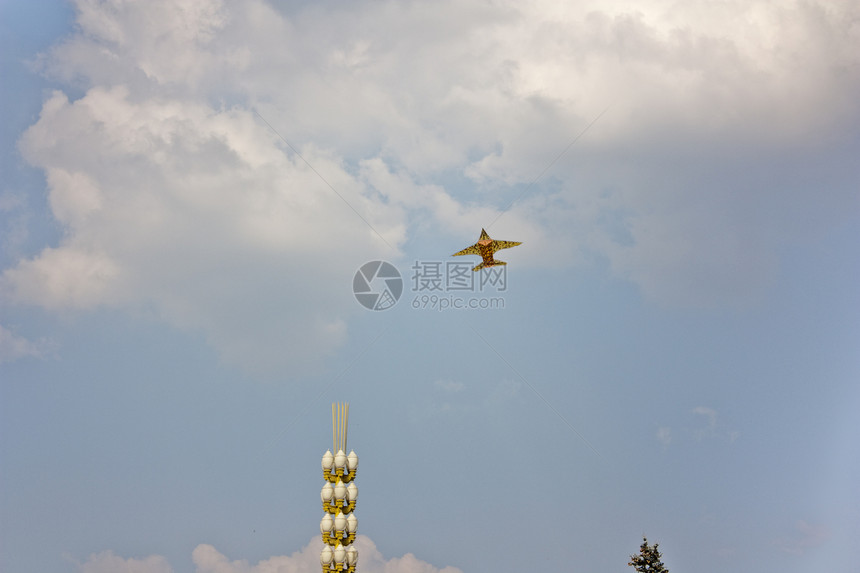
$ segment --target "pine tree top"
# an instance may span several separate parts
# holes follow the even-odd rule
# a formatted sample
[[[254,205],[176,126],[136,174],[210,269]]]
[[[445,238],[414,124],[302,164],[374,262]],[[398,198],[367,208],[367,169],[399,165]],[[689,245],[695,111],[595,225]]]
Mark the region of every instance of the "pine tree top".
[[[668,569],[664,565],[661,560],[661,555],[658,549],[659,544],[649,545],[647,538],[643,537],[643,541],[638,555],[631,555],[631,560],[628,565],[634,567],[637,572],[642,573],[668,573]]]

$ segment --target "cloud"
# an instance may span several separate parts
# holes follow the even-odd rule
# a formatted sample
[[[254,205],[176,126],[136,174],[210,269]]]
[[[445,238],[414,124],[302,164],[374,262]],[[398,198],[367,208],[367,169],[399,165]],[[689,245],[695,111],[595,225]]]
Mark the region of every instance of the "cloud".
[[[462,235],[498,218],[497,229],[529,246],[522,267],[557,267],[604,259],[614,274],[638,284],[646,295],[669,304],[729,304],[756,298],[776,276],[782,244],[858,215],[850,148],[860,117],[855,101],[860,89],[860,9],[850,3],[668,3],[585,2],[561,6],[551,3],[390,4],[276,7],[259,0],[239,4],[210,0],[138,4],[77,1],[77,30],[39,58],[40,69],[79,96],[57,91],[46,98],[39,119],[19,140],[23,156],[46,174],[51,212],[65,229],[61,242],[2,271],[0,291],[7,300],[57,310],[86,310],[103,305],[151,315],[180,328],[202,332],[227,360],[257,371],[284,371],[318,363],[345,340],[349,316],[357,310],[346,285],[359,265],[375,258],[396,259],[418,231]]]
[[[438,379],[433,382],[433,393],[421,402],[421,406],[416,412],[413,419],[420,421],[439,416],[454,416],[458,417],[474,415],[475,412],[486,412],[502,408],[519,398],[523,387],[522,383],[513,379],[503,377],[496,379],[481,381],[476,384],[466,384],[460,381],[445,379]]]
[[[45,340],[34,342],[22,337],[16,335],[11,331],[0,325],[0,364],[11,362],[22,358],[31,357],[39,358],[43,356],[46,350],[47,344]]]
[[[692,409],[692,413],[705,418],[706,424],[705,428],[700,427],[694,432],[696,439],[700,440],[704,438],[713,438],[718,437],[727,438],[730,442],[734,442],[740,437],[741,433],[736,430],[732,430],[726,431],[718,428],[718,415],[717,411],[709,407],[700,406]]]
[[[794,523],[792,533],[775,541],[780,550],[786,553],[797,556],[804,555],[808,550],[818,548],[827,541],[832,535],[826,526],[818,524],[811,524],[803,520],[798,520]]]
[[[127,573],[173,573],[173,569],[163,556],[154,555],[141,559],[130,558],[126,559],[115,555],[112,551],[106,551],[90,555],[86,561],[78,566],[78,572],[83,573],[116,573],[120,571]]]
[[[715,429],[717,421],[717,413],[714,409],[707,407],[700,406],[692,409],[692,413],[703,416],[707,419],[707,423],[709,430],[713,431]]]
[[[46,102],[39,121],[24,134],[20,147],[27,158],[47,171],[51,209],[66,229],[61,244],[4,271],[0,284],[4,296],[14,301],[55,309],[89,309],[104,305],[151,313],[177,327],[203,331],[228,360],[263,370],[329,354],[345,337],[345,318],[354,304],[347,289],[354,269],[385,247],[376,232],[384,234],[390,244],[398,244],[400,231],[386,219],[386,205],[365,197],[363,185],[324,152],[308,147],[302,154],[321,170],[349,204],[364,211],[372,230],[298,158],[289,157],[275,146],[273,134],[247,111],[214,109],[204,104],[149,100],[137,103],[126,87],[94,88],[76,103],[57,92]]]
[[[440,390],[446,393],[457,393],[461,392],[465,389],[465,385],[461,382],[447,379],[439,379],[434,382],[434,386]]]
[[[323,546],[321,540],[313,540],[305,548],[289,556],[276,556],[252,565],[245,561],[231,561],[210,545],[202,544],[193,550],[192,558],[196,568],[196,573],[316,573],[319,569],[319,554]],[[385,558],[367,536],[358,535],[354,544],[358,550],[360,570],[367,573],[459,573],[459,569],[449,566],[439,568],[417,558],[409,552],[401,557]]]
[[[697,439],[701,439],[707,437],[714,437],[717,433],[716,429],[717,425],[717,412],[711,408],[700,406],[692,409],[692,413],[704,417],[707,422],[706,428],[700,428],[695,432]]]
[[[254,564],[244,560],[231,560],[210,544],[200,544],[193,551],[191,556],[197,573],[318,573],[320,568],[319,556],[323,541],[315,539],[302,549],[288,556],[274,556]],[[450,566],[440,568],[419,559],[409,552],[401,557],[385,558],[370,539],[359,534],[354,544],[358,550],[360,570],[366,573],[461,573],[460,569]],[[142,559],[124,559],[115,555],[110,550],[100,553],[91,555],[86,562],[79,565],[79,572],[84,573],[113,573],[120,571],[131,573],[172,573],[173,569],[163,557],[155,555]]]

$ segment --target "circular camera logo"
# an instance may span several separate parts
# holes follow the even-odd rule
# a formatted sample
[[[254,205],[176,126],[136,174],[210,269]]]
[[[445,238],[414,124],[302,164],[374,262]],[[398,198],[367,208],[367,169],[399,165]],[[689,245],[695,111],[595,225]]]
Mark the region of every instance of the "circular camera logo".
[[[385,261],[371,261],[361,266],[356,273],[353,280],[353,291],[358,302],[368,309],[376,311],[385,310],[395,305],[403,292],[403,281],[397,268]]]

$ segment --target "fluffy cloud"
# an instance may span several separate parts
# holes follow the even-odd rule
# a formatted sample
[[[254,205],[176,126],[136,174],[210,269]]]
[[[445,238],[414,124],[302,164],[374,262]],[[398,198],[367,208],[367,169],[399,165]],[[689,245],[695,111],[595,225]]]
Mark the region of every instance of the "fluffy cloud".
[[[732,442],[738,439],[741,435],[739,431],[735,430],[724,431],[718,423],[718,415],[717,411],[708,407],[700,406],[692,409],[691,413],[705,418],[707,422],[704,428],[700,427],[694,433],[696,439],[700,440],[704,438],[726,438]]]
[[[794,524],[793,530],[791,534],[777,539],[774,543],[782,551],[789,554],[797,556],[801,556],[813,549],[818,548],[832,537],[831,531],[825,525],[819,524],[811,524],[803,520],[797,520]]]
[[[707,419],[707,434],[713,435],[716,429],[717,421],[717,413],[714,409],[707,407],[700,406],[692,409],[692,413],[703,416]]]
[[[465,385],[462,382],[453,380],[445,379],[440,379],[433,382],[435,387],[445,393],[457,393],[461,392],[465,389]]]
[[[690,435],[697,441],[708,439],[726,439],[730,442],[735,442],[741,435],[740,431],[724,429],[724,424],[719,423],[719,414],[715,409],[704,406],[698,406],[690,410],[690,413],[696,416],[695,420],[680,435]],[[658,427],[655,437],[665,448],[673,442],[675,437],[671,428],[667,426]]]
[[[352,304],[346,287],[355,268],[378,253],[398,254],[390,248],[402,239],[402,230],[382,202],[367,198],[364,185],[327,154],[310,147],[301,154],[325,173],[335,193],[302,161],[278,150],[273,133],[245,110],[214,110],[205,104],[160,100],[136,101],[125,86],[111,88],[94,88],[74,103],[58,92],[46,102],[40,119],[20,140],[23,154],[46,171],[51,209],[66,231],[61,243],[3,273],[2,288],[11,299],[55,309],[112,305],[152,312],[178,327],[204,330],[228,359],[265,368],[306,356],[324,354],[337,346],[344,335],[344,318]],[[357,218],[349,207],[362,211],[370,227]]]
[[[78,570],[82,573],[115,573],[119,571],[127,573],[173,573],[173,569],[164,557],[155,555],[140,559],[131,558],[125,559],[114,554],[110,551],[107,551],[91,555],[85,562],[79,565]]]
[[[202,544],[195,548],[192,557],[198,573],[315,573],[319,571],[319,554],[323,546],[321,540],[315,539],[300,551],[288,556],[276,556],[252,565],[243,560],[231,561],[210,545]],[[356,537],[355,545],[358,551],[360,570],[369,573],[460,573],[459,569],[449,566],[439,568],[417,558],[410,552],[401,557],[385,558],[368,537],[360,535]]]
[[[43,356],[46,346],[46,341],[33,342],[23,337],[17,335],[0,325],[0,364],[6,362],[10,362],[27,357],[39,357]]]
[[[314,540],[301,550],[287,556],[275,556],[261,561],[254,565],[245,560],[231,560],[209,544],[200,544],[191,552],[196,573],[319,573],[319,555],[323,543],[319,540]],[[460,569],[449,566],[439,568],[420,560],[410,553],[403,556],[386,559],[379,551],[371,540],[365,536],[358,536],[355,543],[359,553],[359,563],[361,571],[368,573],[461,573]],[[97,554],[91,555],[88,560],[79,566],[80,573],[114,573],[118,571],[125,571],[129,573],[172,573],[173,569],[162,556],[151,556],[141,560],[132,558],[124,559],[107,551]]]
[[[752,139],[773,143],[804,142],[856,116],[860,33],[857,29],[858,8],[849,4],[734,2],[627,2],[527,3],[333,5],[280,10],[258,0],[238,7],[214,0],[187,0],[183,2],[77,2],[80,31],[43,58],[43,68],[57,77],[91,86],[128,85],[135,94],[241,101],[259,106],[264,115],[301,142],[313,141],[355,160],[381,155],[422,175],[447,168],[465,169],[476,178],[520,182],[530,180],[584,125],[608,105],[612,108],[582,145],[636,147],[670,138],[727,138],[734,146]]]
[[[20,139],[22,153],[46,174],[51,210],[66,232],[60,244],[3,271],[0,290],[10,300],[56,309],[111,306],[154,314],[177,327],[200,330],[231,361],[264,370],[315,361],[343,341],[350,312],[356,310],[347,286],[354,269],[372,258],[396,259],[416,228],[462,236],[505,215],[498,227],[530,247],[523,266],[567,265],[602,257],[616,274],[638,283],[648,296],[672,303],[731,303],[761,292],[777,273],[779,248],[795,236],[856,216],[855,173],[843,148],[857,124],[860,87],[860,10],[852,4],[667,2],[492,3],[292,5],[208,0],[136,2],[78,0],[77,31],[40,58],[41,68],[81,97],[56,92],[46,99],[39,119]],[[601,117],[563,157],[558,156],[596,117]]]

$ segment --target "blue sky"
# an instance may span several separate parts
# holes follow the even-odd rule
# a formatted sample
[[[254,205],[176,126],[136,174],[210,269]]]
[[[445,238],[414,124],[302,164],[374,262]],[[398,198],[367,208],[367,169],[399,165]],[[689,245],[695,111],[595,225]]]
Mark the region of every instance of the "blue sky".
[[[511,572],[551,567],[586,572],[622,570],[644,536],[659,543],[670,571],[848,571],[860,557],[860,426],[855,413],[860,405],[860,166],[860,11],[849,3],[689,2],[458,3],[82,2],[2,2],[2,185],[0,195],[0,570],[6,572],[265,573],[318,571],[320,458],[331,442],[330,403],[350,402],[349,444],[359,455],[359,568],[369,573]],[[413,288],[414,263],[476,263],[478,258],[449,256],[476,241],[483,226],[494,238],[524,243],[496,255],[507,263],[505,288],[439,292],[447,300],[495,301],[493,310],[420,308],[432,293]],[[404,293],[388,311],[367,311],[352,296],[353,274],[372,259],[390,261],[403,274]]]

